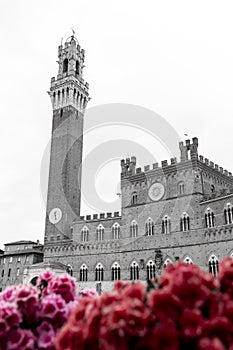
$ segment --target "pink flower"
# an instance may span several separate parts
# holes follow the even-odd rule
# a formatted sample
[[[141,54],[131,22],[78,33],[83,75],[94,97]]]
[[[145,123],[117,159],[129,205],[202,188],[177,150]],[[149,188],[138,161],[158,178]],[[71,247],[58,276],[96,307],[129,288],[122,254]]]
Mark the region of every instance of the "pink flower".
[[[82,297],[86,297],[87,295],[87,297],[91,296],[89,297],[99,296],[99,295],[96,291],[95,289],[91,289],[86,288],[82,289],[79,293],[79,296]]]
[[[233,260],[231,257],[227,257],[220,262],[219,277],[221,291],[224,292],[229,293],[232,298],[233,296]]]
[[[148,295],[147,299],[148,301],[148,305],[149,305],[151,309],[159,320],[165,319],[169,319],[169,318],[175,321],[178,320],[181,314],[182,310],[182,303],[179,298],[171,293],[168,292],[163,290],[152,290]]]
[[[211,339],[207,338],[201,338],[198,343],[198,350],[226,350],[225,346],[223,344],[219,339],[215,337],[216,338]]]
[[[37,341],[38,347],[40,350],[45,349],[49,350],[53,350],[54,348],[55,331],[54,330],[52,324],[46,321],[42,321],[44,322],[38,327],[37,328]]]
[[[182,314],[181,319],[180,317],[180,322],[182,338],[186,340],[188,339],[192,339],[197,338],[202,334],[202,329],[204,321],[200,311],[198,310],[193,310],[185,309]]]
[[[164,275],[160,279],[159,283],[159,287],[172,294],[177,296],[181,300],[185,307],[190,308],[201,308],[205,303],[208,299],[210,295],[212,290],[216,289],[218,283],[214,280],[214,276],[205,274],[198,266],[180,262],[175,265],[169,264],[165,270]]]
[[[30,330],[21,329],[17,328],[19,329],[12,329],[8,336],[7,349],[8,350],[33,350],[35,349],[34,344],[35,340],[35,336],[33,334]]]

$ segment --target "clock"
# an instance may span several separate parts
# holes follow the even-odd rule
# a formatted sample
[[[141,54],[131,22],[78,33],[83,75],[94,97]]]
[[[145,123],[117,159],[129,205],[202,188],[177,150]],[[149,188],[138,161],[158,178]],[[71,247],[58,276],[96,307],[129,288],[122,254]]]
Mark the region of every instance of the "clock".
[[[49,216],[49,220],[52,224],[56,224],[61,220],[62,216],[62,212],[60,208],[54,208],[50,211]]]
[[[153,201],[158,201],[164,196],[165,190],[165,189],[162,183],[156,182],[158,183],[153,183],[150,187],[148,192],[149,198]]]

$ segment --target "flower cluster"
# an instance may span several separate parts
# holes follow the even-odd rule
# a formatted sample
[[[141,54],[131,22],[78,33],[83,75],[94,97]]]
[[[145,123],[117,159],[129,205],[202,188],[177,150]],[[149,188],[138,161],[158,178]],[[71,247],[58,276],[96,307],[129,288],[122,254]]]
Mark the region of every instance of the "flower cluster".
[[[56,275],[47,269],[39,276],[36,287],[29,285],[21,285],[8,287],[4,291],[0,293],[0,350],[54,350],[54,340],[58,332],[67,320],[71,312],[80,300],[80,296],[76,294],[75,279],[71,277],[67,274],[63,275]],[[94,295],[93,291],[83,291],[88,295]]]
[[[112,292],[105,293],[98,298],[83,298],[72,312],[68,321],[58,334],[55,343],[57,350],[83,350],[87,349],[114,350],[148,350],[152,349],[167,350],[182,350],[186,349],[197,350],[233,350],[233,258],[225,258],[220,265],[219,280],[215,279],[211,274],[207,274],[197,266],[179,262],[174,265],[169,263],[158,283],[152,283],[147,287],[142,283],[138,281],[133,284],[118,281]]]

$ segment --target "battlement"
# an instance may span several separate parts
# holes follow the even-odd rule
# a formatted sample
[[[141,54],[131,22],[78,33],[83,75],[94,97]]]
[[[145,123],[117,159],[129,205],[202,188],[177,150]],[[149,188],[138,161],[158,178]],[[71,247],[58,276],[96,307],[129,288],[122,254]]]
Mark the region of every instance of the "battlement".
[[[202,155],[198,156],[198,138],[194,137],[191,142],[189,139],[185,141],[185,143],[181,141],[179,144],[180,154],[180,161],[178,162],[176,157],[171,158],[170,161],[166,160],[161,161],[161,165],[159,167],[159,163],[154,163],[151,165],[144,165],[143,171],[141,167],[136,168],[136,156],[128,158],[121,160],[121,178],[141,174],[160,169],[164,169],[168,167],[179,165],[188,161],[199,161],[217,172],[226,176],[233,179],[232,173],[224,169],[207,158],[204,158]]]
[[[122,177],[127,176],[135,175],[136,165],[136,157],[134,156],[132,156],[130,160],[130,158],[122,159],[121,162],[121,175]]]
[[[79,55],[84,59],[85,57],[85,50],[83,49],[81,49],[80,45],[76,37],[73,36],[75,35],[71,35],[66,41],[64,45],[62,44],[58,46],[58,57],[63,54],[64,54],[64,52],[70,49],[70,50],[74,50],[74,46]]]
[[[222,174],[233,179],[232,173],[227,170],[223,169],[223,167],[221,167],[217,164],[216,164],[208,159],[209,158],[204,158],[201,154],[199,157],[199,161],[202,163],[206,165],[210,168],[221,174]]]
[[[110,219],[117,218],[121,218],[121,214],[120,216],[119,212],[107,212],[108,213],[91,214],[93,215],[80,216],[80,220],[86,221],[99,220]]]

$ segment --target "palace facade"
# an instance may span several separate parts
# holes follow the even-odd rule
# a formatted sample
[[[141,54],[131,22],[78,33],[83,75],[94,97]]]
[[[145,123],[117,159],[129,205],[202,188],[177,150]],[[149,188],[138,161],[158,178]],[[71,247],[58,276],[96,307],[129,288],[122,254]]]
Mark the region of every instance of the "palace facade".
[[[79,186],[81,173],[83,138],[83,125],[85,121],[85,109],[89,100],[89,85],[83,78],[85,52],[80,46],[76,38],[72,35],[63,45],[58,46],[58,76],[52,78],[49,94],[52,102],[53,114],[52,136],[44,248],[44,263],[66,269],[75,277],[80,288],[88,286],[104,291],[110,289],[116,279],[133,280],[140,279],[144,281],[153,277],[160,272],[167,263],[182,260],[188,263],[195,263],[214,274],[218,274],[218,260],[233,254],[233,175],[218,165],[198,154],[198,138],[179,143],[180,159],[174,158],[139,169],[136,165],[136,156],[121,161],[121,212],[109,212],[84,216],[80,216],[81,191]],[[28,276],[28,281],[36,276],[33,267]]]

